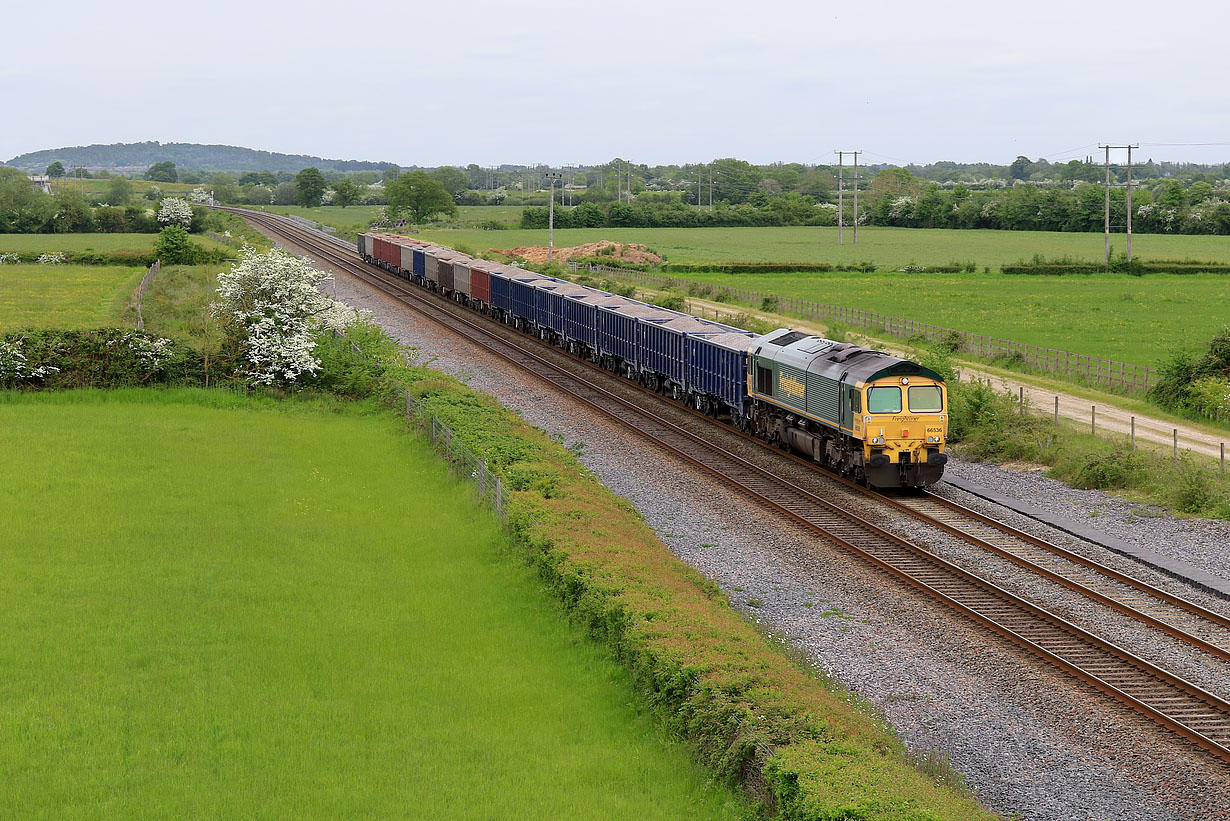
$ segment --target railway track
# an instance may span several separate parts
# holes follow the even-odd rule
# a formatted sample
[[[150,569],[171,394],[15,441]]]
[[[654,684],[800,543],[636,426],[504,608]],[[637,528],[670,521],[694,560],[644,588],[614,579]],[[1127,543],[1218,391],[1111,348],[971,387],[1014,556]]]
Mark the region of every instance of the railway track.
[[[604,415],[615,420],[907,584],[935,598],[1034,655],[1089,684],[1219,758],[1230,762],[1230,703],[1128,651],[1081,628],[807,490],[636,403],[623,398],[588,378],[560,367],[535,350],[542,344],[362,262],[349,245],[273,215],[227,208],[386,292],[433,322],[445,326],[501,358],[531,372]],[[1222,658],[1230,658],[1230,619],[1090,560],[934,495],[903,499],[876,498],[978,546],[1103,602]]]

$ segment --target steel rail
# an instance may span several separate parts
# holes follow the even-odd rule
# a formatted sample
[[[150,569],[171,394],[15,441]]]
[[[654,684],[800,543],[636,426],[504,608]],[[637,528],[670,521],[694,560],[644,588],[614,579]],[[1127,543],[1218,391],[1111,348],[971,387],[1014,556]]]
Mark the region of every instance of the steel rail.
[[[1220,758],[1230,761],[1230,703],[946,560],[883,529],[661,417],[549,361],[529,349],[500,338],[474,320],[478,315],[459,305],[383,275],[340,249],[340,242],[323,247],[313,233],[265,214],[238,212],[288,240],[314,252],[402,301],[415,311],[568,392],[597,411],[633,429],[654,442],[903,581],[923,591],[1062,670],[1086,682]],[[530,338],[495,324],[523,344]]]

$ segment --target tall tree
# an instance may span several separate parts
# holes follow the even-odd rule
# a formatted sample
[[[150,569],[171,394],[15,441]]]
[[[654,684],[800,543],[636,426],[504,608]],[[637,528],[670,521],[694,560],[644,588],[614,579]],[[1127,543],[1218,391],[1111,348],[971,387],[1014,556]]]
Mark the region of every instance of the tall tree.
[[[1019,155],[1009,167],[1009,175],[1011,178],[1023,180],[1028,178],[1029,174],[1029,168],[1033,163],[1027,156]]]
[[[296,198],[298,204],[309,208],[319,206],[327,186],[322,174],[316,167],[310,167],[302,170],[295,178]]]
[[[395,217],[405,213],[415,223],[421,223],[436,215],[450,216],[456,213],[456,207],[451,196],[441,183],[422,171],[414,171],[401,175],[387,185],[385,191],[390,215]]]
[[[46,174],[48,177],[57,178],[64,177],[66,173],[64,166],[58,159],[49,165],[46,170]]]
[[[334,192],[332,204],[344,208],[357,202],[360,196],[360,189],[353,181],[348,178],[343,178],[333,183],[332,187]]]
[[[174,183],[178,181],[178,176],[174,162],[166,161],[153,164],[145,173],[144,177],[146,180],[159,182]]]
[[[453,167],[443,166],[433,170],[429,176],[439,181],[450,195],[454,197],[463,192],[468,188],[469,179],[466,173]]]
[[[105,195],[105,201],[111,205],[115,206],[124,205],[130,201],[133,191],[133,186],[126,178],[120,177],[115,177],[109,181],[107,187]]]

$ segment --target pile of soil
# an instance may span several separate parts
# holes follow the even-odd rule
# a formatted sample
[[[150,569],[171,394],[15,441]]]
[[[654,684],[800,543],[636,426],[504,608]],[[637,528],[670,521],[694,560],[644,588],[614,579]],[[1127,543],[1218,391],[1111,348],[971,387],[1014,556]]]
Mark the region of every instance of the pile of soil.
[[[603,256],[638,264],[659,264],[665,261],[661,256],[648,251],[644,245],[632,243],[625,244],[612,241],[600,241],[569,247],[557,247],[554,251],[553,261],[564,262],[576,258]],[[506,256],[523,258],[532,263],[545,263],[547,259],[547,246],[531,246],[506,249],[491,249]]]

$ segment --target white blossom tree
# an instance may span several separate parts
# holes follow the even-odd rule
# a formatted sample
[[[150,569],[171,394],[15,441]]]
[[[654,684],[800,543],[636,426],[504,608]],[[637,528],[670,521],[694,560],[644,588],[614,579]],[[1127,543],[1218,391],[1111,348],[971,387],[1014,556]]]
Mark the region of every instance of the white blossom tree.
[[[187,195],[187,199],[194,203],[201,204],[209,204],[211,198],[209,192],[202,187],[196,187]]]
[[[164,198],[161,203],[157,216],[157,221],[165,225],[180,225],[186,228],[191,224],[193,213],[190,205],[186,200],[175,198]]]
[[[245,246],[240,252],[240,262],[218,276],[218,301],[212,306],[215,313],[229,329],[243,352],[248,380],[255,385],[293,384],[303,373],[314,374],[320,369],[320,362],[313,354],[317,335],[324,330],[341,330],[361,317],[358,311],[321,293],[318,286],[331,280],[331,275],[313,268],[308,257],[296,258],[279,249],[263,253]]]

